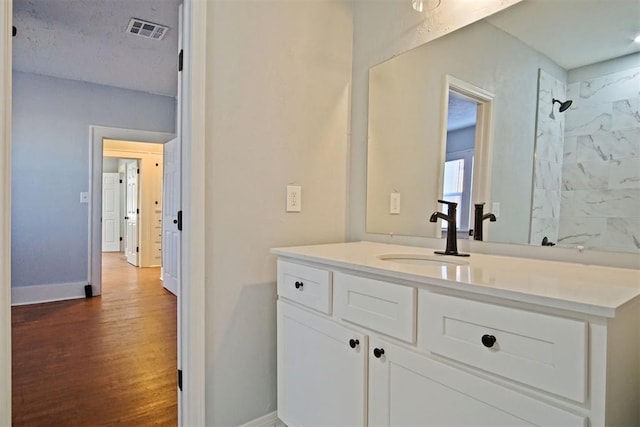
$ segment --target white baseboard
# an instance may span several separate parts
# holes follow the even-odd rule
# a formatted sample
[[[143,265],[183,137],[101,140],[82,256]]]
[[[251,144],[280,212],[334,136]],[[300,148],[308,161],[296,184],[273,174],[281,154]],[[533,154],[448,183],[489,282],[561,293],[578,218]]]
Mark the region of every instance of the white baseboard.
[[[276,410],[273,412],[265,415],[240,426],[241,427],[286,427],[284,423],[278,419]]]
[[[11,287],[11,302],[12,306],[32,304],[73,299],[84,298],[85,294],[84,287],[88,282],[78,282],[74,283],[51,284],[43,285],[38,285],[15,287]]]

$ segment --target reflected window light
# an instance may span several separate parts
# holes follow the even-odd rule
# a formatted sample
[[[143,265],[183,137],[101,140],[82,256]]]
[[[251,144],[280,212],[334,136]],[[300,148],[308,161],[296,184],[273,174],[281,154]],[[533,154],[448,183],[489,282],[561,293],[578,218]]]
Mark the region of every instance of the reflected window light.
[[[462,196],[464,188],[464,169],[465,163],[464,159],[456,159],[458,160],[446,161],[444,167],[443,199],[450,202],[454,202],[461,206],[462,202]],[[460,225],[460,219],[461,209],[457,209],[457,215],[456,222]],[[443,221],[443,228],[446,228],[446,224]]]

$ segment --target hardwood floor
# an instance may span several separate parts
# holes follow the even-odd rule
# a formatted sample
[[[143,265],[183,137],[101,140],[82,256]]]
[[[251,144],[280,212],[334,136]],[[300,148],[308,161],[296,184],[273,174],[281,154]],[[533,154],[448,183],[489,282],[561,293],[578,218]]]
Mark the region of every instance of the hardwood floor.
[[[151,425],[177,425],[176,297],[162,287],[159,268],[136,268],[127,264],[118,253],[103,254],[103,295],[94,298],[12,307],[12,418],[14,426],[67,426],[120,425],[140,426]]]

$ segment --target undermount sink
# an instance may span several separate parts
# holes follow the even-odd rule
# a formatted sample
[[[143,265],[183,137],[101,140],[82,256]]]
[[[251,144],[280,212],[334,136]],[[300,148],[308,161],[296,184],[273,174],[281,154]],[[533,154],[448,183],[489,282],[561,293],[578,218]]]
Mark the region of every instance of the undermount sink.
[[[470,264],[467,260],[456,258],[449,256],[444,256],[421,254],[385,254],[377,256],[380,260],[403,264],[414,265],[440,265],[444,264],[460,266],[464,266]]]

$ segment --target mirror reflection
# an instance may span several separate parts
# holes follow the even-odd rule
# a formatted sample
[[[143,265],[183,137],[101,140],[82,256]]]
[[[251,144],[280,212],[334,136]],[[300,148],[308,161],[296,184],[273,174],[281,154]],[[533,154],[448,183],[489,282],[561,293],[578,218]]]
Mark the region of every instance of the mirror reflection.
[[[429,215],[440,208],[437,199],[458,201],[458,238],[466,237],[474,224],[473,204],[484,203],[484,214],[493,213],[497,222],[484,221],[484,241],[572,246],[619,251],[640,251],[640,46],[632,40],[640,31],[640,7],[635,0],[616,0],[603,2],[558,2],[527,0],[505,11],[402,54],[371,69],[369,85],[369,135],[367,177],[367,232],[430,237],[440,237],[446,224],[429,222]],[[463,82],[489,95],[491,108],[482,127],[471,119],[475,100],[450,88],[449,81]],[[468,142],[484,132],[488,142],[479,159],[477,144],[474,152]]]

